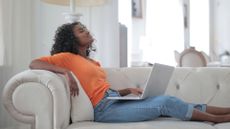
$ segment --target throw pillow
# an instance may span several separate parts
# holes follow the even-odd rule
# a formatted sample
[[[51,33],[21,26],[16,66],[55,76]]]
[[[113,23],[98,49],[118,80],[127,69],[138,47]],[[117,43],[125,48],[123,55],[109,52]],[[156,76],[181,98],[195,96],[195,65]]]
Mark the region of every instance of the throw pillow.
[[[71,117],[73,124],[74,122],[94,120],[94,110],[91,102],[87,95],[83,89],[79,81],[74,75],[74,74],[72,75],[74,76],[79,88],[79,95],[74,97],[72,95],[71,100],[71,104],[72,102],[71,109]]]

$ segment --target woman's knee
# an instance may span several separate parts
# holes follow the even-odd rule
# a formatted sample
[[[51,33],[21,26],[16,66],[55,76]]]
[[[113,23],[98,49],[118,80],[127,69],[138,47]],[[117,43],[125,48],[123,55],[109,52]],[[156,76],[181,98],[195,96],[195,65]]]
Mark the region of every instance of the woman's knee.
[[[165,106],[172,105],[176,104],[179,100],[178,98],[171,96],[160,96],[156,98],[156,99],[161,106]]]

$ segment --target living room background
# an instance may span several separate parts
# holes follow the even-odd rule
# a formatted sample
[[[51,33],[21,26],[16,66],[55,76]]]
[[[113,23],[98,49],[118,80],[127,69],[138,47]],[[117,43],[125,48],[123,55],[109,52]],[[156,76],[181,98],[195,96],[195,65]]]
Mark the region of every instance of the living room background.
[[[175,50],[179,51],[183,51],[184,48],[188,48],[190,46],[195,46],[197,50],[201,50],[209,54],[209,42],[210,38],[209,29],[210,25],[209,21],[209,17],[210,13],[209,8],[211,1],[207,0],[201,0],[203,1],[195,0],[140,0],[141,4],[140,12],[142,13],[140,17],[131,16],[132,11],[128,14],[124,14],[125,10],[129,10],[130,2],[119,0],[119,22],[125,24],[128,28],[129,35],[128,39],[129,49],[129,63],[131,66],[141,64],[141,62],[148,62],[153,63],[158,62],[172,65],[176,65],[173,52]],[[184,24],[186,19],[187,28]],[[185,9],[184,5],[189,8]]]
[[[7,61],[7,63],[0,67],[0,91],[2,91],[3,87],[8,79],[13,75],[23,70],[28,69],[28,64],[32,59],[40,56],[49,54],[50,47],[52,43],[53,34],[56,27],[65,22],[62,12],[69,12],[69,7],[50,5],[43,3],[39,0],[19,0],[21,1],[13,0],[0,0],[1,13],[0,21],[5,20],[8,22],[0,22],[2,24],[7,23],[6,26],[2,25],[0,27],[2,33],[0,37],[5,36],[11,40],[4,41],[1,37],[0,43],[2,51],[0,51],[7,55],[7,58],[1,54],[0,56],[5,58],[1,61]],[[89,22],[89,8],[80,8],[76,9],[83,14],[81,21],[88,26],[92,27],[91,29],[97,39],[99,52],[96,58],[100,60],[105,67],[119,67],[119,37],[118,10],[119,4],[117,0],[109,0],[107,4],[101,7],[96,7],[92,8],[92,21]],[[230,51],[230,36],[229,38],[230,30],[230,14],[228,13],[230,10],[230,1],[226,0],[209,0],[210,16],[209,46],[208,50],[213,60],[218,60],[221,53],[226,50]],[[142,25],[144,20],[137,18],[131,18],[131,0],[120,0],[121,1],[129,2],[130,15],[126,20],[132,22],[128,31],[129,33],[133,30],[132,34],[133,38],[138,38],[136,35],[145,34],[145,30]],[[5,111],[0,99],[0,128],[4,128],[12,126],[17,126],[17,122],[10,117]],[[139,39],[129,39],[129,45],[128,52],[130,55],[131,61],[139,61],[138,53],[131,53],[134,52],[139,52]],[[5,9],[13,9],[6,12],[12,14],[14,15],[2,15],[2,13],[6,13]],[[143,8],[146,8],[145,0],[143,0]],[[14,16],[7,19],[4,19],[5,16]],[[144,9],[143,11],[143,19],[145,16]],[[122,14],[127,15],[126,12]],[[173,0],[167,0],[171,2]],[[92,25],[88,24],[92,23]]]

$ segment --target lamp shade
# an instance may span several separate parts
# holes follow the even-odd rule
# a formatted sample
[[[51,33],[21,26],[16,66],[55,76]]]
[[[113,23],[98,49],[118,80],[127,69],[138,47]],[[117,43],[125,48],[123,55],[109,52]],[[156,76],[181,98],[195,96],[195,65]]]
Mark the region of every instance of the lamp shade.
[[[83,6],[87,7],[94,6],[98,6],[102,5],[106,3],[106,0],[75,0],[75,6]],[[46,3],[52,4],[61,5],[67,6],[70,5],[70,0],[40,0]]]

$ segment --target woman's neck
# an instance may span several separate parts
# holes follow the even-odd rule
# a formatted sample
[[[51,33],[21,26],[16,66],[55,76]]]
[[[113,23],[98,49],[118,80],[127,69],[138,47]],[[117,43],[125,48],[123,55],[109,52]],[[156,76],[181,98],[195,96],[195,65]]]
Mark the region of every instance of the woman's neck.
[[[85,49],[79,49],[80,51],[79,50],[79,55],[80,55],[85,58],[87,58],[87,50]]]

